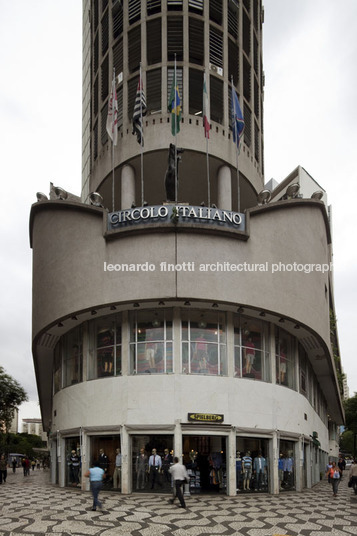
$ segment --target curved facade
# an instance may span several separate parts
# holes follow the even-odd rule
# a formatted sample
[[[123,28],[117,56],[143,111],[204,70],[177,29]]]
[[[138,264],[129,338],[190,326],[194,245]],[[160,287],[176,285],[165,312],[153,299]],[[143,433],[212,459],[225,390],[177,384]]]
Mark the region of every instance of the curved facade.
[[[333,307],[330,226],[324,201],[280,194],[277,201],[258,206],[256,193],[263,188],[262,128],[261,4],[255,1],[132,1],[124,2],[92,2],[84,7],[84,108],[82,200],[51,191],[50,200],[42,200],[31,207],[30,236],[33,253],[33,351],[43,420],[52,442],[52,479],[62,485],[88,485],[70,462],[73,449],[81,458],[82,473],[103,449],[107,488],[127,493],[154,490],[170,492],[171,482],[167,471],[172,455],[179,456],[190,470],[190,492],[220,491],[232,495],[253,490],[274,493],[310,486],[319,480],[328,456],[337,454],[336,425],[344,420],[330,340],[330,311]],[[185,149],[180,166],[179,203],[166,203],[163,185],[169,144],[172,140],[166,103],[174,50],[181,43],[176,58],[182,77],[183,112],[178,144]],[[145,205],[140,206],[140,147],[131,132],[131,117],[141,61],[149,113],[145,119],[143,157]],[[116,81],[121,111],[119,141],[113,152],[104,129],[112,67],[124,74]],[[229,129],[229,99],[231,74],[243,106],[246,126],[237,175],[235,147]],[[208,75],[211,106],[211,132],[207,147],[200,116],[203,73]],[[164,463],[158,479],[147,473],[148,456],[154,448]],[[95,190],[103,195],[103,206],[88,205],[89,193]],[[211,175],[211,206],[207,206],[207,193],[206,160]],[[241,210],[237,211],[237,176],[241,186]]]

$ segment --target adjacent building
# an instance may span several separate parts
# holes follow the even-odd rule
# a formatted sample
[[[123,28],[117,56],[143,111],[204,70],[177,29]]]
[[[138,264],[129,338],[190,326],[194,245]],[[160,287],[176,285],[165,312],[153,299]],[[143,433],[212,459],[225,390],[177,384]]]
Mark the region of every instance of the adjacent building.
[[[31,211],[30,234],[33,257],[33,351],[44,429],[50,433],[53,481],[61,486],[77,484],[73,460],[80,455],[82,471],[100,456],[107,473],[106,487],[124,493],[171,490],[167,471],[173,454],[180,457],[191,471],[190,493],[218,491],[231,495],[252,490],[274,493],[311,486],[319,480],[328,458],[338,456],[337,428],[344,420],[338,377],[340,370],[338,348],[331,344],[331,318],[334,314],[331,228],[326,193],[302,167],[296,168],[283,182],[264,187],[262,27],[263,9],[260,0],[126,0],[85,0],[83,11],[83,179],[80,199],[52,185],[49,199],[40,194]],[[144,146],[132,135],[132,120],[140,73],[148,112],[143,118]],[[230,129],[232,84],[241,104],[245,126],[239,154]],[[118,143],[113,145],[106,128],[113,72],[118,102]],[[170,168],[169,144],[182,150],[174,201],[165,187],[165,177]],[[175,74],[181,105],[180,130],[173,137],[168,102]],[[148,458],[155,448],[164,465],[157,482],[148,472]],[[202,118],[204,80],[209,102],[210,138],[205,137]]]

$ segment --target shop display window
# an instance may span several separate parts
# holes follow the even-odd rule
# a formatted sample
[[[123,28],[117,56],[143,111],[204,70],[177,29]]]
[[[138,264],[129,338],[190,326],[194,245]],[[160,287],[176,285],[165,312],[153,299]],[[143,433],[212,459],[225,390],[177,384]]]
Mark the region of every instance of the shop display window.
[[[236,315],[234,319],[234,371],[235,377],[244,378],[248,378],[265,381],[271,381],[270,372],[270,356],[266,349],[269,340],[268,333],[268,325],[260,320]]]
[[[90,337],[88,371],[88,378],[91,379],[117,376],[121,375],[121,319],[120,315],[113,315],[101,318],[91,322],[89,327]]]
[[[75,437],[66,438],[65,442],[66,462],[66,467],[65,482],[66,486],[76,487],[80,488],[81,478],[82,463],[81,456],[81,447],[79,435]]]
[[[130,350],[130,374],[160,374],[173,372],[173,342],[172,319],[172,311],[168,310],[156,311],[149,310],[132,313],[130,320],[131,331]]]
[[[296,386],[295,375],[295,363],[294,350],[293,337],[282,329],[276,327],[276,338],[275,342],[276,354],[276,383],[282,385],[286,386],[294,390]]]
[[[227,375],[226,331],[225,315],[222,313],[205,313],[191,311],[189,315],[184,311],[182,321],[182,372],[189,374]]]
[[[122,478],[121,473],[121,467],[122,463],[120,435],[100,435],[96,436],[92,436],[90,443],[90,464],[97,462],[99,467],[100,467],[104,470],[103,489],[113,491],[121,491]]]
[[[237,437],[236,442],[236,488],[237,492],[269,492],[270,480],[269,453],[269,439],[249,437]]]
[[[201,436],[183,435],[183,463],[186,467],[190,479],[189,486],[191,494],[208,493],[215,493],[226,492],[227,488],[226,446],[226,438],[222,436],[209,436],[207,435]]]
[[[63,350],[64,382],[64,387],[78,383],[82,381],[83,369],[83,357],[82,344],[83,336],[81,326],[71,331],[63,338],[62,345]]]
[[[173,462],[174,455],[173,446],[174,437],[172,435],[160,434],[148,434],[146,435],[131,435],[132,467],[132,488],[134,492],[166,493],[173,493],[173,481],[169,470]],[[153,463],[153,457],[150,462],[150,456],[155,455],[155,468],[152,467]]]

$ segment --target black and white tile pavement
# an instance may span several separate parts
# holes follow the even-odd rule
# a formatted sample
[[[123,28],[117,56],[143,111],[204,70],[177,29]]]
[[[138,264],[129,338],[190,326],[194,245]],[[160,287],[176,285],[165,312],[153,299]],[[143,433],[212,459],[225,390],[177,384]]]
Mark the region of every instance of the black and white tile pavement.
[[[104,501],[103,511],[91,512],[91,494],[75,489],[65,489],[49,484],[49,472],[35,470],[25,479],[21,472],[9,473],[6,484],[0,485],[0,536],[24,535],[29,536],[82,536],[86,535],[97,536],[202,536],[225,535],[260,536],[286,535],[295,536],[336,536],[357,535],[357,496],[347,486],[347,477],[342,480],[337,498],[333,497],[330,485],[325,480],[310,490],[306,490],[302,493],[289,492],[276,496],[258,494],[244,495],[234,497],[206,495],[187,497],[187,510],[169,504],[167,495],[136,495],[124,496],[107,492],[100,493]]]

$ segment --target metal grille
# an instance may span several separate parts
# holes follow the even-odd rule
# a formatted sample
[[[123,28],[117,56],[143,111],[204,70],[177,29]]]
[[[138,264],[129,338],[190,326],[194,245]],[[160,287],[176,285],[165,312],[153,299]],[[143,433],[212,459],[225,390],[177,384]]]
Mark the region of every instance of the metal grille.
[[[189,69],[189,114],[196,115],[202,114],[203,102],[203,72],[196,69]]]
[[[99,108],[98,107],[98,77],[97,77],[94,83],[93,94],[93,113],[95,117],[98,113]]]
[[[99,5],[97,0],[92,0],[92,4],[93,20],[93,31],[95,32],[97,29],[99,21]]]
[[[141,0],[129,0],[129,6],[128,10],[129,14],[129,24],[132,24],[139,20],[140,20],[141,14]]]
[[[230,0],[228,4],[228,31],[230,35],[236,39],[238,38],[238,7],[236,3],[231,0]]]
[[[97,72],[99,63],[99,50],[98,37],[98,33],[94,40],[94,44],[93,63],[93,70],[94,76]]]
[[[254,142],[255,158],[257,162],[260,162],[260,158],[259,143],[260,135],[258,126],[256,122],[254,122]]]
[[[147,22],[147,62],[149,66],[156,63],[160,63],[162,58],[161,45],[162,37],[161,18],[157,18]]]
[[[113,38],[114,40],[122,34],[123,30],[123,11],[121,2],[117,0],[113,5],[112,9],[113,31]]]
[[[150,15],[151,15],[162,12],[161,11],[161,0],[147,0],[147,14]]]
[[[146,79],[147,79],[146,86],[147,108],[148,112],[152,113],[156,113],[161,111],[161,90],[162,86],[161,79],[161,69],[156,69],[147,72]]]
[[[211,120],[221,124],[223,123],[223,82],[217,78],[211,75],[210,78],[210,108]]]
[[[93,133],[93,158],[95,161],[98,156],[98,122],[96,122],[94,126]]]
[[[250,102],[251,96],[251,70],[250,65],[248,60],[244,57],[243,60],[243,94],[246,99],[246,100]]]
[[[210,26],[209,44],[210,48],[209,52],[210,62],[216,66],[223,68],[223,35],[220,31],[215,29],[214,27]]]
[[[108,10],[104,15],[101,24],[101,36],[102,52],[102,56],[104,56],[108,49],[109,41],[109,19]]]
[[[180,10],[181,12],[182,8],[183,0],[167,0],[167,8],[169,11],[172,10]]]
[[[168,57],[168,61],[173,61],[175,58],[175,52],[176,54],[176,61],[183,61],[183,21],[182,17],[172,17],[167,19],[167,45],[168,49],[167,51]]]
[[[236,87],[238,85],[239,77],[239,61],[238,46],[235,42],[228,38],[228,68],[229,72],[228,74],[230,82],[233,75],[233,82]]]
[[[189,0],[189,4],[188,2],[189,7],[189,11],[192,12],[202,15],[203,13],[203,0]]]
[[[120,74],[123,70],[123,42],[121,38],[113,48],[113,66],[115,70],[116,75]]]
[[[179,92],[181,100],[181,109],[183,112],[183,71],[181,68],[177,68],[176,71],[176,80],[179,90]],[[168,102],[170,95],[171,89],[173,84],[174,76],[174,68],[168,68],[167,77],[167,102]]]
[[[258,30],[258,1],[260,0],[253,0],[253,20],[255,29]]]
[[[129,66],[129,71],[130,73],[134,72],[139,69],[140,65],[141,57],[141,27],[139,26],[128,32],[128,44]]]
[[[249,147],[251,147],[252,136],[251,117],[251,111],[247,104],[245,102],[244,104],[244,111],[243,113],[245,126],[244,127],[244,140],[245,144]]]
[[[250,20],[246,13],[243,13],[243,49],[245,53],[246,53],[248,57],[250,54],[251,49],[250,30]]]
[[[203,21],[193,18],[189,18],[189,61],[194,64],[203,65],[204,59],[204,25]]]
[[[259,118],[260,113],[259,115],[260,110],[259,109],[259,88],[257,79],[254,76],[254,112],[258,120]]]
[[[139,78],[137,75],[136,77],[128,81],[128,117],[131,122],[133,115],[133,114],[136,95]]]
[[[254,69],[256,74],[258,75],[259,63],[258,45],[258,41],[255,35],[254,34],[253,41],[253,53]]]
[[[252,0],[243,0],[243,4],[247,11],[250,12],[250,1]]]
[[[222,14],[223,4],[222,0],[209,0],[209,16],[210,20],[220,25],[222,24]]]
[[[102,13],[103,13],[108,5],[108,0],[102,0]]]
[[[101,97],[102,103],[108,97],[109,91],[109,63],[108,56],[107,56],[102,63],[101,72]]]

